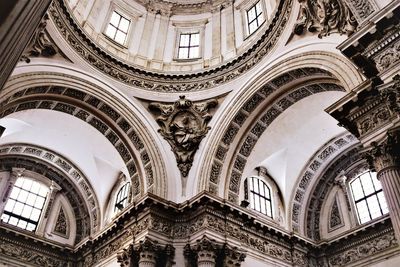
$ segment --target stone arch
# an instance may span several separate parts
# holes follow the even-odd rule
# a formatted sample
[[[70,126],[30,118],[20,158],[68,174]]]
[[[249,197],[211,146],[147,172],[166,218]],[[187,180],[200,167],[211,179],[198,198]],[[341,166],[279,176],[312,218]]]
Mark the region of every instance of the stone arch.
[[[40,174],[57,183],[62,188],[64,196],[68,199],[75,213],[77,227],[76,238],[76,243],[85,238],[95,233],[101,229],[101,212],[96,195],[88,180],[80,170],[67,159],[58,154],[53,151],[33,145],[25,144],[8,144],[0,146],[0,170],[9,171],[14,167],[21,168]]]
[[[72,75],[61,74],[55,73],[28,73],[16,75],[10,79],[1,97],[2,112],[0,116],[4,117],[14,112],[31,109],[44,109],[57,111],[65,113],[84,121],[101,133],[116,149],[125,163],[132,181],[136,189],[135,196],[139,197],[148,191],[166,198],[167,190],[164,163],[152,137],[137,114],[137,108],[130,106],[124,101],[120,101],[121,96],[114,94],[108,90],[86,80]]]
[[[312,51],[288,58],[272,66],[256,76],[221,105],[211,124],[218,125],[218,128],[211,132],[203,145],[208,148],[200,157],[201,165],[197,168],[195,177],[199,177],[195,185],[197,192],[207,190],[219,195],[218,189],[221,185],[218,180],[221,173],[222,163],[226,163],[225,158],[227,153],[232,149],[231,144],[239,131],[240,124],[235,123],[244,113],[241,124],[246,124],[256,116],[263,117],[256,112],[261,112],[259,108],[276,99],[279,93],[291,90],[296,99],[290,100],[290,105],[309,95],[326,91],[348,91],[363,81],[363,77],[356,70],[346,59],[333,53],[320,51]],[[266,128],[265,123],[256,123],[247,128],[257,127],[260,135]],[[311,84],[325,83],[327,87],[315,85]],[[211,180],[216,181],[213,187]],[[229,194],[222,196],[229,198]],[[302,90],[301,84],[305,85]],[[280,110],[278,115],[284,110]],[[271,117],[273,119],[269,123],[276,117]]]
[[[210,169],[208,186],[208,190],[215,194],[218,194],[218,187],[225,186],[224,196],[233,202],[237,202],[241,177],[248,156],[262,134],[272,122],[275,119],[294,103],[308,96],[318,93],[329,91],[345,91],[343,87],[339,85],[338,81],[328,72],[317,68],[304,68],[290,71],[278,76],[262,86],[247,100],[235,114],[221,138],[213,155],[213,163]],[[229,164],[228,173],[221,177],[222,166],[226,166]],[[230,149],[235,149],[229,158],[225,157]]]

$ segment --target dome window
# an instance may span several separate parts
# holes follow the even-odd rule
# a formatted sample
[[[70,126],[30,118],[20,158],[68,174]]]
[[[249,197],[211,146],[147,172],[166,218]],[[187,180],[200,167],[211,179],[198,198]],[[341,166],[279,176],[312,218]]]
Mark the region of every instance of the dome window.
[[[258,2],[247,10],[247,21],[248,31],[248,35],[250,35],[254,32],[263,24],[264,20],[263,9],[260,1]]]
[[[182,33],[180,34],[178,51],[178,58],[181,59],[194,59],[199,58],[200,40],[200,35],[199,31],[194,33]]]
[[[121,187],[117,194],[114,207],[114,212],[118,212],[122,210],[127,206],[129,194],[130,192],[130,183],[128,182]]]
[[[124,45],[125,44],[128,31],[130,24],[130,20],[126,18],[119,13],[115,11],[113,11],[108,26],[107,26],[105,34],[110,38],[116,42],[122,45]]]

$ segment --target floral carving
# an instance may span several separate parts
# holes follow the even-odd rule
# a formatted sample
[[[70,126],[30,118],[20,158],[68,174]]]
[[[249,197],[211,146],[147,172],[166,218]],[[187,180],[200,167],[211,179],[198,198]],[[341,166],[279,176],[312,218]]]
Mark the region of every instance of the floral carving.
[[[29,63],[30,61],[29,57],[39,57],[37,56],[49,57],[54,56],[57,52],[56,48],[51,42],[45,31],[46,25],[49,18],[47,14],[43,18],[41,22],[35,32],[28,46],[25,50],[20,59]]]
[[[333,229],[341,225],[342,224],[342,220],[338,204],[338,199],[336,198],[333,204],[330,212],[330,216],[329,225],[330,229]]]
[[[67,219],[64,211],[62,207],[61,207],[58,215],[56,223],[54,228],[54,232],[63,235],[67,235],[68,233],[68,228]]]
[[[318,33],[318,37],[326,36],[332,33],[348,34],[349,35],[355,31],[357,23],[351,12],[346,5],[339,0],[299,0],[301,7],[300,12],[300,16],[295,26],[294,31],[295,34],[299,35],[303,34],[305,30]]]
[[[206,125],[212,118],[211,114],[209,114],[209,110],[217,105],[217,100],[213,99],[200,103],[195,104],[184,96],[180,96],[180,99],[173,104],[150,103],[149,108],[150,110],[158,112],[159,114],[156,120],[160,126],[159,132],[168,142],[171,146],[176,158],[179,169],[183,177],[187,177],[193,162],[194,155],[198,148],[201,141],[205,136],[210,128]]]

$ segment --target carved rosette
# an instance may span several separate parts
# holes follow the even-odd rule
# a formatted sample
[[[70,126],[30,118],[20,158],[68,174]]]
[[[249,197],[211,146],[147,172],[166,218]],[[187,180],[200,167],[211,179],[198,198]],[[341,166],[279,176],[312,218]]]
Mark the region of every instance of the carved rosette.
[[[372,148],[368,154],[367,159],[372,169],[375,169],[378,173],[378,179],[380,173],[384,170],[390,168],[400,168],[400,128],[392,130],[388,132],[385,141],[379,144],[375,142],[371,143]]]
[[[314,33],[318,33],[319,38],[335,33],[351,35],[354,32],[357,26],[357,22],[347,6],[339,0],[298,0],[301,6],[299,18],[293,30],[295,34],[300,35],[307,31]]]
[[[29,63],[31,57],[39,57],[37,56],[50,57],[56,55],[57,51],[56,47],[50,40],[45,30],[49,17],[46,13],[31,39],[29,44],[24,51],[20,59],[22,61]]]
[[[209,110],[217,105],[217,100],[213,99],[199,103],[194,103],[183,96],[180,96],[180,99],[173,104],[150,103],[149,108],[150,110],[158,113],[156,120],[160,127],[159,132],[168,142],[171,146],[176,158],[178,167],[183,177],[187,177],[193,162],[194,155],[198,148],[201,141],[205,136],[210,128],[207,125],[212,117],[209,113]]]

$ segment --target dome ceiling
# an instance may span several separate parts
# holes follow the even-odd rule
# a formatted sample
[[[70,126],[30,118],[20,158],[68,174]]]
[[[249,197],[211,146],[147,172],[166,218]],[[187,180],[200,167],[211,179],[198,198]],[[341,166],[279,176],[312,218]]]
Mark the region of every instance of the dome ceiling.
[[[70,1],[58,0],[53,2],[49,13],[60,34],[75,51],[96,69],[121,82],[134,87],[150,91],[166,92],[199,91],[209,89],[231,81],[249,70],[271,51],[283,31],[292,8],[293,0],[285,1],[279,1],[263,8],[265,20],[255,32],[246,36],[243,31],[247,28],[243,20],[240,25],[237,18],[246,19],[246,9],[259,2],[255,1],[237,1],[233,6],[225,5],[228,1],[195,0],[191,1],[175,0],[165,1],[161,0],[155,1],[138,0],[129,2],[129,7],[123,0],[111,2],[105,0],[102,6],[94,6],[81,8],[79,3],[86,1]],[[132,29],[126,45],[122,46],[110,41],[104,32],[113,9],[130,15]],[[200,33],[200,48],[202,55],[194,60],[181,60],[176,58],[177,32],[190,32],[192,28]],[[153,27],[157,27],[158,31],[153,30],[152,37],[145,33]],[[167,5],[172,12],[167,14],[162,11]],[[185,15],[190,10],[199,14],[193,15]],[[157,57],[157,51],[163,51],[163,55]],[[220,32],[218,36],[215,35],[217,25]],[[226,34],[229,29],[233,30],[232,34]],[[153,22],[150,26],[146,26],[149,21]],[[102,22],[98,19],[99,15],[103,18]],[[163,35],[161,43],[159,35]],[[216,43],[219,46],[216,53]],[[169,50],[172,55],[166,55]],[[142,40],[147,38],[147,43]],[[218,37],[218,41],[213,40]]]

